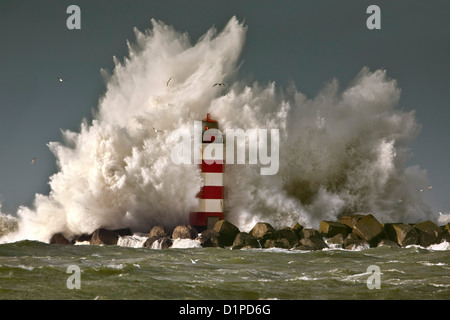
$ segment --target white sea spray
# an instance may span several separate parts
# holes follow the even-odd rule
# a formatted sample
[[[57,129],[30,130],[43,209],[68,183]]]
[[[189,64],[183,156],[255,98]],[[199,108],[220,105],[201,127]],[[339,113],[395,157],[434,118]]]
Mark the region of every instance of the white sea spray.
[[[207,112],[219,122],[221,129],[278,129],[280,133],[279,172],[272,176],[260,176],[260,165],[226,165],[226,218],[243,230],[247,230],[257,221],[267,221],[277,227],[299,223],[315,228],[322,219],[332,220],[344,213],[371,212],[382,222],[415,222],[431,218],[431,210],[421,197],[419,187],[428,184],[426,171],[417,166],[407,166],[410,155],[410,144],[421,129],[412,110],[407,112],[398,107],[401,92],[396,81],[387,77],[387,71],[364,68],[346,88],[340,88],[337,80],[333,80],[313,98],[306,97],[293,86],[285,90],[278,88],[275,83],[249,83],[239,79],[239,58],[244,46],[247,27],[233,17],[220,33],[214,27],[194,43],[186,33],[179,32],[159,21],[152,20],[152,28],[143,32],[135,29],[136,41],[128,43],[129,55],[121,61],[116,58],[113,72],[103,71],[106,81],[106,90],[95,112],[92,123],[82,122],[79,132],[63,131],[64,143],[51,142],[47,145],[56,157],[58,172],[50,177],[51,192],[47,195],[37,194],[32,207],[19,207],[19,231],[8,239],[34,239],[47,242],[54,233],[61,232],[68,237],[84,233],[88,234],[101,227],[113,229],[128,227],[135,231],[146,230],[154,224],[173,225],[187,223],[188,213],[196,204],[196,196],[203,183],[197,165],[175,165],[171,160],[171,151],[176,144],[179,130],[193,130],[193,122],[204,118]],[[224,82],[226,86],[212,87],[217,81]]]

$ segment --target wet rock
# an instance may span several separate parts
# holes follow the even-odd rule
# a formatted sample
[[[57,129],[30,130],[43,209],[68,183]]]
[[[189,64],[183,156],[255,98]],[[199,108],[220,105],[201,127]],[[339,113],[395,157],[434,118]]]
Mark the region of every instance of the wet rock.
[[[260,248],[260,244],[256,238],[255,238],[250,234],[246,232],[239,232],[234,240],[232,245],[232,249],[253,248]]]
[[[175,228],[172,234],[172,239],[193,239],[197,238],[198,234],[197,230],[193,227],[190,225],[180,225],[176,227]]]
[[[344,224],[338,222],[328,221],[321,221],[321,223],[318,232],[324,237],[331,238],[338,234],[342,234],[344,238],[352,231],[352,228]]]
[[[170,236],[170,232],[166,227],[159,225],[152,227],[152,229],[150,231],[148,236],[149,238],[156,237],[157,239]]]
[[[375,246],[379,241],[384,234],[384,230],[382,226],[378,221],[372,214],[368,214],[357,221],[353,228],[353,232],[362,239],[368,242],[371,246]]]
[[[120,236],[131,236],[132,234],[131,230],[128,228],[123,228],[121,229],[111,230]]]
[[[91,238],[92,238],[92,234],[80,234],[82,235],[78,235],[74,237],[73,241],[74,243],[81,242],[90,242]]]
[[[204,231],[201,234],[199,239],[202,247],[223,247],[219,238],[220,234],[216,231],[212,229],[208,229]]]
[[[290,249],[291,248],[298,244],[298,239],[297,235],[293,229],[288,227],[281,229],[276,231],[275,235],[275,239],[278,240],[285,239],[288,241]]]
[[[344,238],[343,234],[339,234],[341,233],[337,234],[333,237],[327,240],[327,243],[333,245],[337,245],[342,247],[344,243]]]
[[[165,249],[170,248],[173,244],[173,240],[168,237],[165,237],[159,240],[160,244],[159,243],[160,248]]]
[[[289,249],[292,247],[289,242],[288,239],[284,238],[279,238],[281,239],[268,239],[264,244],[264,248],[278,248]]]
[[[396,223],[391,224],[384,224],[384,228],[390,240],[394,241],[403,247],[410,245],[414,245],[419,244],[419,234],[416,229],[412,226],[408,224]]]
[[[382,240],[378,243],[377,247],[384,246],[390,247],[392,248],[396,247],[400,247],[397,243],[391,240],[387,239],[384,239]]]
[[[441,242],[445,241],[449,243],[450,243],[450,233],[443,233],[441,238]]]
[[[354,233],[350,233],[344,240],[343,247],[348,250],[354,250],[358,248],[359,247],[369,247],[369,243],[367,241],[360,238]]]
[[[119,236],[116,232],[102,228],[95,230],[91,238],[90,243],[92,245],[117,245],[118,240]]]
[[[259,239],[261,243],[265,243],[266,240],[271,239],[275,239],[275,235],[276,231],[275,230],[269,223],[263,222],[259,222],[255,224],[255,225],[250,232],[250,233],[254,238]]]
[[[312,237],[308,238],[303,238],[301,239],[299,245],[294,249],[299,250],[321,250],[327,248],[328,248],[328,246],[323,240],[321,237]]]
[[[168,237],[161,237],[153,236],[151,237],[150,237],[144,242],[143,247],[149,248],[160,249],[166,249],[171,247],[173,243],[172,239],[171,239]]]
[[[345,215],[340,218],[339,218],[338,222],[342,224],[346,225],[352,229],[353,229],[354,225],[362,218],[365,216],[361,214],[354,214],[352,215]]]
[[[447,224],[443,226],[443,233],[446,234],[444,233],[450,234],[450,222],[447,223]]]
[[[154,242],[158,240],[159,238],[155,236],[151,236],[153,237],[148,237],[146,241],[144,242],[143,247],[148,248],[152,248]]]
[[[426,247],[430,246],[432,244],[439,243],[443,232],[442,231],[437,225],[429,220],[422,222],[414,225],[414,227],[417,231],[419,235],[419,245]]]
[[[50,240],[50,244],[60,244],[67,245],[72,244],[71,241],[70,241],[63,236],[62,233],[57,233],[52,236]]]
[[[297,223],[294,225],[293,225],[291,229],[295,232],[298,237],[298,234],[302,231],[304,227],[301,224]]]
[[[220,241],[221,246],[232,246],[233,242],[237,235],[240,231],[236,226],[228,221],[224,220],[220,220],[214,225],[213,230],[215,231],[219,234],[218,237],[219,243]]]
[[[305,238],[310,238],[314,237],[323,239],[322,238],[322,237],[318,230],[307,228],[306,229],[304,228],[303,230],[299,232],[299,237],[300,239]]]

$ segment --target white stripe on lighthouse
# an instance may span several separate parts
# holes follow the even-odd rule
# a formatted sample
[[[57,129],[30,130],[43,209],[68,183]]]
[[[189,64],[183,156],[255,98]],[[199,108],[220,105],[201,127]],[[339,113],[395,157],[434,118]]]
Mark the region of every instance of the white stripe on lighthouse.
[[[223,199],[199,199],[199,206],[198,204],[197,212],[223,212]]]
[[[205,186],[223,186],[223,173],[216,173],[202,172],[201,175]]]

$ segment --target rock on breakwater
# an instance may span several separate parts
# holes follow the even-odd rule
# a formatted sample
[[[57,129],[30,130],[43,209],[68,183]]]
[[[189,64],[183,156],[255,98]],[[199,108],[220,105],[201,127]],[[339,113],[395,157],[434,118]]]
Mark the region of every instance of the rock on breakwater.
[[[279,248],[295,250],[321,250],[331,246],[351,250],[360,248],[381,246],[398,247],[405,247],[411,245],[419,245],[425,247],[445,241],[450,242],[450,223],[439,227],[433,222],[429,220],[414,224],[396,223],[390,223],[382,224],[371,214],[364,215],[357,214],[343,216],[337,221],[322,221],[318,230],[304,227],[298,223],[291,227],[286,227],[277,230],[268,222],[257,222],[249,232],[240,231],[238,227],[226,220],[219,220],[213,228],[198,233],[196,229],[189,225],[180,225],[172,229],[159,225],[153,226],[142,245],[143,247],[163,249],[172,247],[175,239],[184,239],[197,240],[202,247],[213,247],[230,248],[235,250],[253,248]],[[73,244],[82,240],[92,245],[117,245],[119,237],[131,235],[130,229],[110,230],[99,228],[91,235],[77,236],[70,240],[65,238],[63,234],[58,233],[53,236],[50,243],[61,244]]]

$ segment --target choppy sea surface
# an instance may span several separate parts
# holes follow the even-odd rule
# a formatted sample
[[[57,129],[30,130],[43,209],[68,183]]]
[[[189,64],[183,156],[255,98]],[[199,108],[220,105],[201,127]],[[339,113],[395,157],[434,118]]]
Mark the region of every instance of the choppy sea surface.
[[[193,240],[175,243],[172,249],[153,249],[138,247],[140,240],[136,238],[122,239],[118,246],[59,245],[30,241],[0,244],[0,299],[54,300],[67,299],[161,299],[165,300],[186,299],[200,300],[269,299],[450,299],[450,245],[446,242],[426,248],[415,246],[404,248],[362,248],[358,250],[327,249],[322,251],[299,251],[279,249],[260,249],[234,250],[219,248],[202,248]],[[380,288],[374,287],[376,279]],[[374,270],[372,266],[378,267],[379,273]]]

